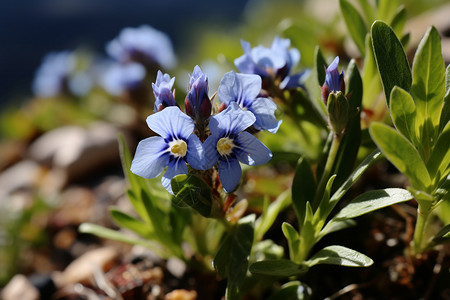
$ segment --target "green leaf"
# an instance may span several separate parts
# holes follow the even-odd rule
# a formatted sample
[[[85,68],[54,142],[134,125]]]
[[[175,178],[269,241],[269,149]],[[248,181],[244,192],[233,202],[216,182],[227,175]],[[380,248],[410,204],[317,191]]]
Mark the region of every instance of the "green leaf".
[[[362,215],[391,205],[400,203],[408,201],[414,197],[406,190],[398,188],[389,188],[387,189],[375,190],[369,191],[358,196],[354,199],[336,215],[333,219],[339,221],[354,218]]]
[[[402,89],[396,86],[392,89],[391,96],[391,105],[390,110],[394,125],[399,132],[415,145],[418,143],[415,130],[416,111],[416,107],[413,99],[409,93]]]
[[[249,269],[251,273],[256,274],[270,276],[282,277],[286,277],[295,276],[307,272],[308,268],[306,266],[300,265],[295,263],[290,260],[282,259],[276,260],[270,260],[260,261],[255,263],[251,265]]]
[[[440,38],[439,34],[435,27],[431,27],[426,33],[419,44],[413,63],[413,81],[411,89],[411,93],[416,103],[416,110],[417,114],[416,121],[416,129],[420,142],[424,148],[425,154],[429,154],[437,138],[443,99],[445,94],[445,67],[443,59]],[[425,155],[426,159],[429,155]]]
[[[439,136],[436,142],[432,151],[429,159],[427,163],[427,168],[431,177],[435,180],[435,184],[447,176],[448,171],[450,163],[450,149],[449,145],[450,137],[450,123],[449,121]]]
[[[306,265],[310,267],[319,264],[328,264],[344,266],[353,267],[367,267],[373,264],[373,260],[368,257],[367,256],[356,251],[342,246],[334,245],[324,248],[315,254],[312,258],[305,262]]]
[[[324,84],[325,80],[326,74],[325,70],[327,65],[326,61],[319,46],[316,46],[314,55],[315,59],[315,66],[317,74],[317,79],[320,86]]]
[[[327,223],[318,236],[317,241],[318,241],[324,236],[334,232],[348,228],[356,225],[357,224],[354,220],[350,219],[346,220],[342,220],[342,221],[335,220],[331,221],[331,220]]]
[[[328,216],[328,214],[332,209],[329,208],[330,204],[330,201],[331,189],[335,180],[336,176],[337,175],[334,175],[330,177],[328,181],[318,208],[314,215],[312,223],[313,223],[316,230],[319,231],[321,230]]]
[[[229,255],[227,263],[228,265],[228,270],[227,279],[228,277],[225,299],[238,299],[242,282],[244,281],[248,268],[248,259],[250,255],[253,241],[255,215],[249,215],[239,220],[232,234]]]
[[[174,177],[171,181],[172,187],[175,197],[175,201],[184,203],[191,207],[203,216],[206,217],[210,217],[212,210],[212,203],[211,188],[200,178],[196,176],[192,175],[187,175],[183,174]]]
[[[374,122],[370,127],[370,133],[372,138],[382,152],[394,165],[397,169],[408,177],[413,188],[426,191],[431,184],[431,180],[427,169],[424,162],[417,151],[409,141],[395,130],[387,125]]]
[[[399,5],[399,0],[379,0],[377,1],[378,13],[377,18],[386,22],[387,23],[391,23],[391,21],[394,17],[394,15]]]
[[[346,0],[339,0],[340,8],[349,32],[352,38],[361,53],[361,57],[365,55],[365,37],[368,31],[365,23],[359,12],[355,9],[351,3]]]
[[[375,160],[379,158],[381,154],[379,150],[374,150],[371,154],[366,157],[361,163],[352,173],[347,179],[338,189],[333,195],[330,199],[330,204],[328,205],[328,209],[327,216],[338,202],[345,194],[348,190],[359,178]]]
[[[128,198],[133,206],[134,210],[136,211],[143,221],[144,221],[148,224],[151,224],[151,222],[146,209],[144,205],[140,196],[141,192],[140,188],[138,191],[139,193],[139,197],[133,192],[134,191],[130,189],[126,191]]]
[[[436,246],[436,245],[450,242],[450,224],[448,224],[442,228],[433,238],[431,242],[432,247]]]
[[[293,181],[292,186],[292,203],[297,216],[298,222],[301,225],[304,221],[306,210],[306,202],[314,200],[316,185],[313,173],[309,164],[305,158],[301,157],[297,163],[296,170]]]
[[[110,213],[115,223],[122,228],[126,228],[148,239],[154,239],[154,233],[148,225],[141,221],[125,213],[114,207],[110,207]]]
[[[450,65],[448,65],[446,69],[446,85],[445,90],[446,90],[440,120],[439,132],[441,132],[448,122],[449,122],[450,118]]]
[[[366,108],[373,109],[375,105],[375,101],[379,98],[379,95],[382,90],[382,86],[381,84],[380,77],[378,74],[378,70],[373,47],[371,35],[367,35],[365,44],[366,46],[366,54],[364,60],[364,68],[362,73],[363,91],[364,91],[363,96],[362,105]]]
[[[362,80],[355,61],[352,59],[347,69],[348,78],[347,91],[349,107],[349,120],[347,124],[347,128],[339,147],[338,153],[335,160],[332,173],[337,175],[335,186],[342,184],[352,171],[356,160],[361,141],[361,122],[360,113],[362,109],[362,99],[363,91]]]
[[[368,0],[358,0],[364,14],[365,18],[370,25],[375,19],[373,12],[374,12],[374,9]]]
[[[372,26],[371,32],[372,38],[372,42],[379,73],[382,81],[388,106],[390,105],[390,94],[393,87],[397,85],[407,91],[409,91],[411,87],[412,77],[408,61],[402,45],[392,28],[382,21],[375,21]]]
[[[299,234],[295,228],[287,222],[283,222],[282,227],[282,231],[288,242],[289,251],[290,259],[295,262],[300,262],[298,258],[298,254],[300,246],[300,238]]]
[[[312,292],[311,288],[302,283],[298,281],[290,281],[285,284],[281,286],[281,288],[272,294],[267,300],[307,300],[311,296]]]
[[[134,245],[138,245],[143,246],[150,249],[156,253],[156,254],[162,258],[167,258],[171,255],[166,249],[157,244],[153,242],[132,237],[121,232],[100,226],[95,224],[87,223],[82,223],[78,229],[81,233],[86,233],[95,235],[104,238],[118,241]]]
[[[266,232],[267,232],[274,222],[279,213],[287,207],[291,202],[290,192],[291,191],[287,190],[281,194],[269,205],[264,210],[261,216],[256,220],[255,225],[255,240],[261,240]]]
[[[392,22],[390,24],[397,36],[401,36],[407,19],[406,9],[405,9],[404,5],[400,5],[402,6],[399,6],[394,17],[393,18]]]

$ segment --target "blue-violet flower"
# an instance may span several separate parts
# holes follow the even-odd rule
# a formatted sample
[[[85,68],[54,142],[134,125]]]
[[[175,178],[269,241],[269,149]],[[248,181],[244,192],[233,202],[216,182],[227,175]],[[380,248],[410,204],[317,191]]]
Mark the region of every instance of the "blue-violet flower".
[[[152,83],[153,92],[155,97],[154,110],[156,112],[160,111],[169,106],[178,106],[175,100],[175,90],[172,91],[174,82],[176,77],[171,78],[169,74],[164,74],[160,71],[158,71],[156,81],[155,83]]]
[[[209,118],[211,114],[211,101],[208,95],[208,81],[207,77],[203,74],[198,64],[194,69],[191,77],[189,82],[188,91],[185,101],[185,109],[187,114],[197,121],[203,121]]]
[[[230,71],[224,75],[218,89],[218,95],[221,101],[228,107],[232,102],[236,102],[241,108],[248,110],[253,113],[256,119],[253,125],[256,130],[267,130],[272,133],[276,132],[281,124],[282,121],[277,121],[274,114],[277,107],[275,103],[269,98],[258,96],[260,92],[262,84],[262,80],[260,76],[253,74],[243,74]]]
[[[340,91],[345,94],[344,72],[339,73],[338,69],[339,59],[338,55],[329,66],[326,70],[326,74],[325,81],[322,87],[322,98],[326,105],[328,99],[328,95],[332,92],[336,92]]]
[[[236,103],[232,102],[225,110],[210,118],[209,126],[211,134],[206,140],[204,144],[205,158],[205,169],[209,169],[218,163],[218,167],[219,177],[223,187],[226,192],[232,192],[236,187],[240,180],[242,171],[239,162],[249,165],[260,165],[267,162],[271,159],[272,155],[271,151],[256,138],[245,130],[255,122],[256,118],[251,112],[242,110]]]
[[[143,25],[136,28],[124,28],[116,38],[109,42],[106,46],[106,52],[112,57],[121,62],[126,62],[131,60],[143,63],[155,63],[164,68],[173,68],[176,62],[176,60],[170,39],[166,34],[147,25]]]
[[[192,119],[181,111],[178,107],[167,107],[166,109],[151,115],[147,118],[147,123],[150,129],[160,135],[147,138],[143,140],[138,144],[135,155],[131,167],[131,172],[145,178],[153,178],[158,176],[167,165],[169,167],[161,179],[162,183],[166,190],[172,193],[171,180],[176,175],[188,173],[187,162],[193,169],[203,169],[203,145],[194,133],[194,123]]]
[[[106,70],[102,73],[102,77],[100,79],[100,83],[106,91],[112,95],[116,96],[121,94],[125,91],[134,89],[140,86],[146,75],[146,71],[144,67],[140,64],[132,62],[124,64],[114,62],[109,64],[106,68]]]

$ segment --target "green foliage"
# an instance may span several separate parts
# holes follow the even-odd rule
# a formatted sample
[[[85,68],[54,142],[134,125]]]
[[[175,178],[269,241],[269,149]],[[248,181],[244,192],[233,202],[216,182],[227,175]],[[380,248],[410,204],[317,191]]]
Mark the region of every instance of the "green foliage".
[[[371,30],[372,42],[379,73],[380,74],[386,97],[388,107],[390,103],[390,94],[394,86],[398,86],[407,91],[410,90],[412,82],[412,77],[409,65],[403,46],[390,26],[380,20],[373,23]]]
[[[182,174],[174,177],[171,182],[173,191],[175,196],[174,200],[177,205],[183,204],[191,207],[200,214],[205,217],[210,217],[212,212],[212,203],[211,188],[200,178],[193,175],[186,175]]]
[[[368,257],[367,256],[356,251],[342,246],[332,245],[334,246],[328,246],[322,249],[315,254],[312,258],[304,263],[308,266],[313,266],[319,264],[328,264],[344,266],[349,267],[367,267],[373,264],[373,260]]]
[[[343,17],[351,36],[352,37],[362,56],[366,55],[365,54],[365,39],[367,31],[368,31],[365,23],[363,19],[356,9],[351,5],[349,1],[345,0],[340,0],[339,2],[341,10]]]

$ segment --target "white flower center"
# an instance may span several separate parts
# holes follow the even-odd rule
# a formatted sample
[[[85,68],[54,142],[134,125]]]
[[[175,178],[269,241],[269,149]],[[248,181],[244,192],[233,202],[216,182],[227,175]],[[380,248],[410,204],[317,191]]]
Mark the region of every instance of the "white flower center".
[[[231,139],[227,137],[222,137],[224,138],[220,138],[217,143],[217,151],[218,151],[220,155],[228,155],[232,153],[232,150],[235,146],[232,139]]]
[[[169,146],[171,154],[177,158],[179,157],[183,157],[186,155],[187,149],[187,145],[185,141],[181,140],[174,140],[169,143]]]

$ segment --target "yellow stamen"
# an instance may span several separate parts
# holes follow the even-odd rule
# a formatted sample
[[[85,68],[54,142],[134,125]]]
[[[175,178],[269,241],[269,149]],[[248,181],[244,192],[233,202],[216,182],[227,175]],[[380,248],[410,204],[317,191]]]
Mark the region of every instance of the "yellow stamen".
[[[183,157],[186,155],[187,149],[187,145],[185,141],[181,140],[175,140],[171,142],[170,141],[169,146],[171,154],[175,156],[176,157]]]
[[[224,138],[219,139],[217,143],[217,151],[218,151],[220,155],[228,155],[232,153],[232,149],[233,149],[235,145],[234,146],[233,140],[227,137],[222,137]]]

